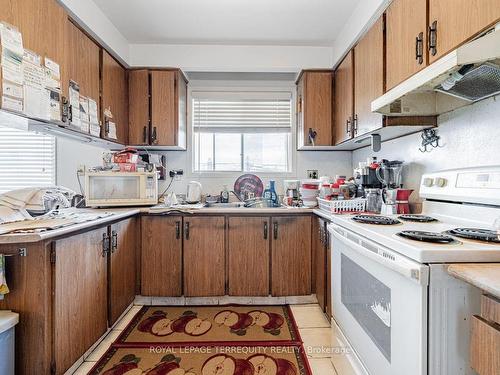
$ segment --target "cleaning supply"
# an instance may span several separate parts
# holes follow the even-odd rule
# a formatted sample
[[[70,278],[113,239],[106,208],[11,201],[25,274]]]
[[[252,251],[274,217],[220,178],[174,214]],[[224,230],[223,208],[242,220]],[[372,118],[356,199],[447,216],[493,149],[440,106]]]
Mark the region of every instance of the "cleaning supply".
[[[221,193],[220,194],[220,202],[223,203],[229,203],[229,191],[227,187],[227,185],[223,185],[223,189]]]
[[[9,293],[9,289],[6,282],[5,269],[5,256],[1,254],[0,255],[0,300],[3,299],[5,294]]]
[[[270,201],[272,206],[276,207],[280,206],[279,200],[275,188],[275,181],[270,179],[269,184],[270,185],[266,189],[263,194],[263,198]]]

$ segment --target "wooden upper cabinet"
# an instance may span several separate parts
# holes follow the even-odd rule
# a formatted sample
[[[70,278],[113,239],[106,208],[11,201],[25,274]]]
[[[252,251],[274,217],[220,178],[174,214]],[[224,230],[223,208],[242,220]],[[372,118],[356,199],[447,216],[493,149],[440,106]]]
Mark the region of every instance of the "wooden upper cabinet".
[[[54,311],[53,310],[55,374],[62,374],[107,331],[108,308],[107,301],[107,258],[103,254],[103,236],[107,234],[108,228],[104,227],[60,240],[56,240],[54,245],[56,258],[54,268],[53,289]]]
[[[184,217],[184,226],[184,294],[187,297],[198,296],[221,296],[225,294],[225,218],[222,216],[215,216],[203,217]]]
[[[273,217],[271,225],[272,245],[271,265],[272,269],[271,276],[271,292],[273,296],[284,296],[307,295],[311,294],[312,289],[311,284],[312,279],[311,270],[312,259],[311,242],[311,216],[287,216],[285,217]]]
[[[79,84],[80,90],[80,95],[88,97],[96,101],[99,107],[100,89],[100,47],[92,40],[72,22],[67,22],[67,57],[66,62],[68,70],[67,81],[72,80]],[[67,96],[67,91],[62,95]]]
[[[149,70],[130,70],[128,75],[129,79],[129,143],[133,145],[149,145],[149,128],[150,124],[149,105]]]
[[[333,146],[333,128],[332,124],[333,118],[332,112],[333,108],[333,71],[303,71],[299,77],[297,84],[297,110],[299,138],[299,148],[305,146]],[[312,138],[310,135],[316,135]]]
[[[129,122],[129,144],[136,145],[170,146],[186,149],[187,115],[187,81],[180,70],[132,70],[129,74],[129,101],[130,105]]]
[[[394,0],[386,11],[386,49],[387,57],[386,61],[387,83],[387,90],[389,90],[427,66],[428,55],[427,52],[427,0]],[[454,7],[456,12],[463,12],[465,9],[455,8],[455,0],[450,0],[451,7]]]
[[[111,226],[111,247],[109,257],[109,318],[108,316],[109,326],[112,326],[126,309],[134,300],[136,292],[136,254],[138,243],[138,238],[137,234],[138,228],[137,218],[130,218],[117,223]]]
[[[108,138],[107,122],[111,121],[115,123],[116,129],[117,141],[121,143],[128,143],[128,83],[127,70],[110,55],[107,51],[103,50],[102,55],[102,98],[103,116],[102,123],[104,124],[103,129],[103,137]],[[111,111],[113,118],[109,119],[103,114],[107,108]]]
[[[431,63],[438,59],[478,34],[500,21],[500,0],[429,0],[429,34],[436,39],[429,38],[429,59]]]
[[[141,233],[142,237],[141,246],[141,295],[149,296],[172,297],[182,295],[182,216],[143,216],[141,219]]]
[[[354,49],[355,56],[354,73],[355,80],[354,85],[354,117],[353,128],[354,136],[361,135],[382,127],[382,115],[377,113],[372,113],[371,108],[372,101],[384,94],[385,79],[384,72],[384,20],[382,16],[361,40]]]
[[[335,99],[334,108],[334,114],[335,144],[339,144],[351,138],[352,138],[352,128],[354,104],[354,52],[351,50],[337,68],[335,72],[335,90],[334,95]]]
[[[229,217],[228,222],[228,294],[234,296],[265,296],[269,295],[269,270],[270,226],[269,217]]]

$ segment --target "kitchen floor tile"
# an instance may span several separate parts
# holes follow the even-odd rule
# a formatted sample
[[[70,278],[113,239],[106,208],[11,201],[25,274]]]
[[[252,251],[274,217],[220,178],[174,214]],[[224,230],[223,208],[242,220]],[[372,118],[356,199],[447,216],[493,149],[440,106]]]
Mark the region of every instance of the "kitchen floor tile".
[[[102,341],[96,348],[86,359],[88,361],[98,361],[111,345],[118,337],[121,334],[122,330],[112,330]]]
[[[343,374],[337,374],[334,367],[329,358],[310,358],[308,359],[312,372],[313,375],[345,375]]]
[[[125,329],[132,319],[142,307],[143,306],[137,305],[133,305],[129,310],[115,325],[113,329],[121,330]]]
[[[153,297],[152,300],[152,305],[165,306],[170,306],[168,305],[175,306],[181,306],[186,304],[185,297]]]
[[[97,362],[88,361],[90,362],[84,362],[84,363],[80,365],[76,371],[71,374],[75,375],[86,375],[93,367],[96,363]]]
[[[152,297],[144,296],[136,296],[134,301],[134,305],[151,305],[152,303]]]
[[[291,308],[294,317],[299,328],[329,328],[330,326],[329,322],[325,315],[321,309],[318,304],[309,304],[307,305],[292,305]]]
[[[311,358],[329,358],[331,355],[331,328],[304,328],[298,330],[304,343],[304,348],[308,357]]]
[[[312,304],[319,303],[315,294],[311,294],[313,295],[301,296],[295,296],[285,297],[285,302],[292,305],[295,304]]]

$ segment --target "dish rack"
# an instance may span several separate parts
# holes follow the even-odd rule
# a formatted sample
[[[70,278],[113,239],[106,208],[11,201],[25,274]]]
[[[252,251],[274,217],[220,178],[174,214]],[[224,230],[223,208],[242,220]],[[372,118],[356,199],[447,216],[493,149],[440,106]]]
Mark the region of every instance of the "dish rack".
[[[319,209],[329,213],[338,214],[342,214],[357,213],[366,211],[366,206],[367,200],[362,198],[358,198],[349,200],[328,200],[320,198],[317,198],[319,207]]]

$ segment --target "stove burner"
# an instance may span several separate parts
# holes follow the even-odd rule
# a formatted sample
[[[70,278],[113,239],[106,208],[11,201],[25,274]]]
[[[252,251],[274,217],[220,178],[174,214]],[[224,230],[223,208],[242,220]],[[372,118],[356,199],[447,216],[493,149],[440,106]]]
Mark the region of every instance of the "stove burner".
[[[500,243],[500,235],[494,231],[490,230],[473,228],[457,228],[444,232],[457,237],[468,239],[477,240],[481,241],[486,242]]]
[[[409,239],[418,241],[435,243],[439,243],[448,244],[456,241],[450,236],[444,234],[432,232],[418,231],[403,231],[396,234],[399,236]]]
[[[400,224],[401,222],[395,219],[389,217],[373,215],[358,215],[354,217],[351,219],[357,222],[366,224],[387,225],[393,225]]]
[[[400,215],[398,218],[404,221],[415,222],[419,222],[423,223],[428,222],[433,222],[438,221],[438,220],[432,217],[423,215],[414,215],[409,214],[405,215]]]

